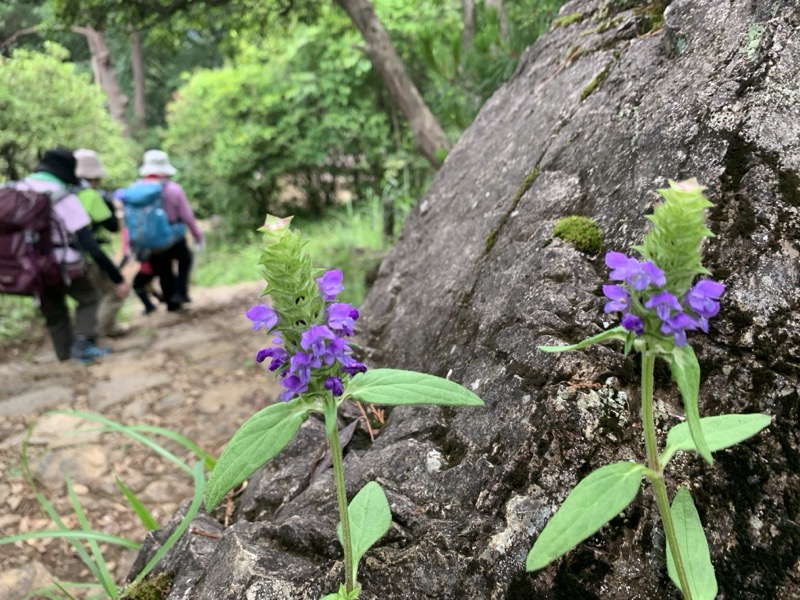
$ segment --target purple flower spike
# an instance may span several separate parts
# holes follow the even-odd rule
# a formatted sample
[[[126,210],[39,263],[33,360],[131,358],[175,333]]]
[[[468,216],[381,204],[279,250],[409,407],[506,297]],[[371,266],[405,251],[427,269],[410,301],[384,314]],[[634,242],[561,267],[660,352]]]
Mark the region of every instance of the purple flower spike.
[[[621,321],[621,325],[626,329],[633,332],[637,335],[642,335],[644,331],[644,325],[642,319],[639,317],[630,313],[626,313],[623,317]]]
[[[253,322],[253,330],[256,331],[263,326],[266,331],[268,331],[278,323],[278,315],[273,309],[263,304],[252,306],[246,313],[246,317]]]
[[[340,396],[343,394],[344,390],[342,382],[340,378],[331,376],[327,378],[324,383],[324,388],[330,390],[334,396]]]
[[[320,278],[316,279],[321,294],[324,301],[333,301],[336,295],[344,290],[342,283],[343,276],[341,270],[329,270]]]

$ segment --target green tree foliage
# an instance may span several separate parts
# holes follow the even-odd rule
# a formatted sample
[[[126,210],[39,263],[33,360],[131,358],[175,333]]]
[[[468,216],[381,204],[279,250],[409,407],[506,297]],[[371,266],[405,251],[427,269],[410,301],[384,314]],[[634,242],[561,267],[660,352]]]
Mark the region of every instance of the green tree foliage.
[[[302,207],[314,213],[333,202],[339,190],[346,187],[349,193],[361,194],[365,187],[382,187],[387,164],[395,168],[398,135],[400,148],[411,148],[411,141],[394,131],[388,113],[381,108],[381,86],[372,73],[369,59],[357,47],[360,38],[342,13],[323,7],[324,18],[316,25],[296,25],[289,40],[268,40],[259,48],[244,46],[236,62],[216,70],[201,70],[194,73],[169,107],[165,145],[182,163],[181,183],[206,212],[225,214],[232,226],[245,225],[251,230],[267,211],[278,212],[277,200],[291,201],[291,190],[298,190],[304,198]]]
[[[0,178],[19,179],[34,167],[41,152],[56,145],[71,148],[85,147],[96,149],[110,175],[106,183],[110,185],[127,183],[134,175],[136,150],[122,137],[118,126],[105,110],[101,91],[92,84],[90,79],[77,73],[74,63],[67,62],[68,55],[65,49],[49,42],[44,53],[19,49],[8,58],[0,58]]]

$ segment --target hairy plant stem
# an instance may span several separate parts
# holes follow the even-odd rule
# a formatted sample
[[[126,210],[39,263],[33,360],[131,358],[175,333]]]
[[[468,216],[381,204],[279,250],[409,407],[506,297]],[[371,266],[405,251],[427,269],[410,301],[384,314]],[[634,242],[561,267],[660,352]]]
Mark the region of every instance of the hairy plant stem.
[[[658,450],[655,431],[653,404],[653,390],[655,354],[645,350],[642,354],[642,418],[648,466],[652,473],[648,475],[652,484],[664,527],[665,534],[672,556],[683,596],[687,600],[692,600],[691,591],[679,547],[674,524],[671,514],[669,498],[664,479],[663,472],[658,459]]]
[[[326,434],[331,451],[333,466],[334,480],[340,517],[344,557],[345,579],[345,588],[347,593],[353,592],[357,584],[353,564],[351,536],[342,454],[338,436],[336,399],[332,397],[325,399],[325,418]]]

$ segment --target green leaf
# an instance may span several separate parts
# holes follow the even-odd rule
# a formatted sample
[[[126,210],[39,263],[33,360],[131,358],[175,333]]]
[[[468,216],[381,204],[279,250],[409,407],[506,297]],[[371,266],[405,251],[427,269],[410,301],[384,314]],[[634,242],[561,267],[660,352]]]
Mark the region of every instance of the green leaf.
[[[349,383],[344,393],[345,397],[349,396],[357,400],[378,405],[434,405],[457,406],[483,406],[483,401],[476,395],[457,383],[438,377],[417,372],[392,369],[373,369],[363,373],[357,374]]]
[[[711,562],[708,545],[699,516],[688,490],[681,487],[676,494],[670,511],[675,525],[678,545],[693,600],[715,600],[718,589],[713,566]],[[667,541],[667,563],[668,573],[675,586],[681,589],[670,546]]]
[[[676,346],[670,354],[668,360],[673,378],[678,385],[683,401],[687,422],[696,450],[710,465],[714,463],[707,443],[704,437],[700,424],[698,401],[700,377],[700,368],[694,352],[689,344],[682,346]]]
[[[713,452],[727,448],[755,435],[771,423],[771,416],[755,413],[753,414],[732,414],[701,418],[700,425],[709,450]],[[661,467],[665,467],[677,451],[697,451],[687,423],[681,423],[672,428],[668,433],[666,446],[659,460]]]
[[[288,402],[280,402],[266,407],[249,418],[236,432],[226,446],[210,475],[206,490],[205,501],[205,509],[209,512],[220,502],[227,492],[241,483],[282,450],[292,439],[308,416],[309,410],[299,398]]]
[[[588,475],[570,492],[563,504],[547,524],[529,553],[526,562],[526,571],[534,571],[542,568],[552,561],[570,551],[581,542],[595,533],[604,525],[627,507],[634,499],[640,487],[644,466],[633,462],[619,462],[602,467]]]
[[[578,343],[566,346],[536,346],[539,350],[552,353],[569,351],[582,349],[591,345],[609,340],[619,340],[625,342],[629,336],[629,332],[621,326],[606,331],[586,339]]]
[[[364,553],[388,531],[391,525],[391,511],[385,495],[380,485],[373,481],[366,484],[356,495],[348,506],[353,563],[352,581],[356,581],[358,564]],[[343,544],[341,523],[337,529],[338,540]]]

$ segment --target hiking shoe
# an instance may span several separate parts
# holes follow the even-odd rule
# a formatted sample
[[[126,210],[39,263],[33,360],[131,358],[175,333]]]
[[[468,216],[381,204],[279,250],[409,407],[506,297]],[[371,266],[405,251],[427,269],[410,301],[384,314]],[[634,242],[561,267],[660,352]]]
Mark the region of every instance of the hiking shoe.
[[[73,345],[71,352],[71,357],[75,359],[82,364],[90,364],[94,362],[98,359],[108,354],[111,350],[108,348],[101,348],[96,346],[93,342],[86,340],[77,340]]]

